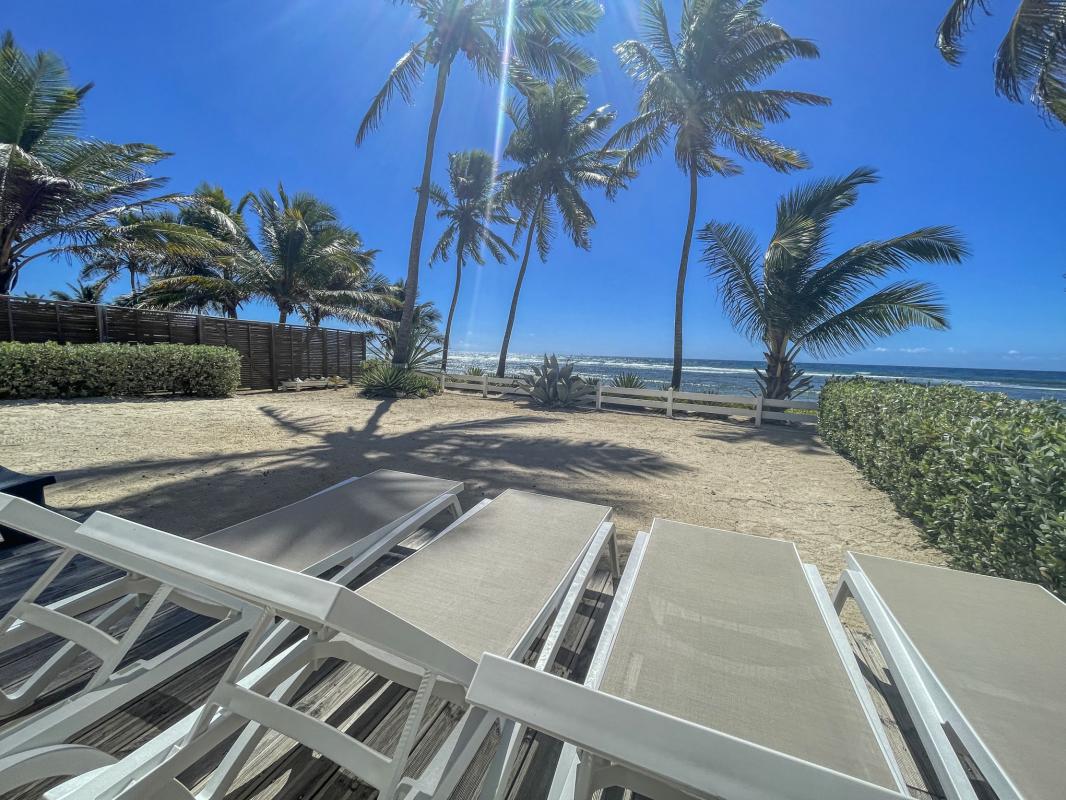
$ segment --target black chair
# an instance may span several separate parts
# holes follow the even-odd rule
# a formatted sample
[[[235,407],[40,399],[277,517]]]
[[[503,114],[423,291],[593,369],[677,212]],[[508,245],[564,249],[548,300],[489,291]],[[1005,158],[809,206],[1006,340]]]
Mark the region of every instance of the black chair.
[[[39,505],[45,506],[44,487],[56,483],[56,479],[53,475],[37,476],[28,476],[0,466],[0,492],[26,499]],[[0,525],[0,537],[4,546],[34,541],[34,538],[16,530]]]

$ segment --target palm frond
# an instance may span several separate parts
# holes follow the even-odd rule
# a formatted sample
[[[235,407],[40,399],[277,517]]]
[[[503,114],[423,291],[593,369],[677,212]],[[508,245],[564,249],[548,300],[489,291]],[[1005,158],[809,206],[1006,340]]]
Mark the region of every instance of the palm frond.
[[[980,10],[987,14],[990,13],[986,0],[953,0],[937,31],[937,45],[944,59],[953,65],[960,64],[962,53],[960,41],[972,24],[975,13]]]
[[[762,294],[763,290],[757,271],[758,254],[755,237],[751,232],[731,224],[710,222],[699,232],[698,237],[704,245],[702,259],[707,268],[709,276],[718,282],[719,293],[726,315],[737,331],[751,339],[760,338],[765,310]]]
[[[356,146],[362,144],[368,134],[379,126],[383,117],[391,102],[394,95],[398,93],[405,102],[412,103],[415,87],[420,83],[424,75],[426,38],[413,45],[395,64],[382,87],[373,99],[359,127],[356,137]]]
[[[842,310],[799,337],[799,343],[815,357],[827,357],[867,347],[876,340],[915,327],[923,327],[935,330],[948,329],[947,310],[937,289],[929,283],[917,282],[898,282],[882,288],[855,304]]]

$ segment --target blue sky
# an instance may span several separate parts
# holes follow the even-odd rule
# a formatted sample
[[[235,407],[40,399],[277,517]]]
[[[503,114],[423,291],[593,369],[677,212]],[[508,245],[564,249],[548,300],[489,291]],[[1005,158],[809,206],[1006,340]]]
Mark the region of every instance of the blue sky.
[[[1066,370],[1066,251],[1061,187],[1066,186],[1066,129],[1047,127],[1032,108],[1007,103],[992,92],[991,57],[1014,2],[993,3],[999,15],[978,20],[963,67],[948,68],[934,47],[934,29],[948,1],[912,0],[770,0],[768,12],[792,33],[817,41],[823,58],[789,65],[768,84],[826,94],[834,100],[830,109],[802,109],[771,133],[809,155],[813,169],[785,177],[753,164],[738,178],[704,180],[697,220],[737,221],[767,237],[777,196],[806,178],[844,173],[861,164],[876,166],[883,175],[842,218],[834,236],[840,247],[930,224],[955,224],[966,235],[975,255],[962,267],[918,267],[912,274],[938,282],[951,309],[952,331],[941,333],[920,330],[894,337],[846,359],[851,362]],[[3,22],[27,49],[50,48],[65,57],[77,82],[97,82],[87,101],[86,133],[115,141],[150,141],[176,154],[160,167],[173,190],[190,190],[203,179],[221,184],[233,197],[283,181],[288,190],[310,190],[340,208],[343,219],[381,252],[377,267],[394,278],[404,274],[431,88],[427,85],[412,108],[397,101],[379,132],[356,150],[353,132],[388,70],[421,29],[411,10],[380,0],[190,0],[179,3],[7,0]],[[661,356],[671,353],[673,290],[687,201],[687,185],[669,157],[646,168],[631,189],[612,202],[592,197],[598,222],[588,253],[559,239],[548,263],[530,264],[511,350]],[[464,65],[452,80],[441,125],[435,178],[442,181],[447,152],[474,147],[493,149],[499,88],[480,84]],[[455,328],[456,349],[495,350],[499,345],[517,265],[477,267],[466,276]],[[609,0],[598,33],[583,40],[602,65],[588,85],[594,104],[612,104],[624,119],[632,113],[637,91],[618,68],[611,45],[636,34],[638,0]],[[757,358],[760,350],[731,331],[700,266],[689,271],[685,355],[694,358]],[[76,268],[59,262],[26,270],[18,290],[44,292],[74,278]],[[423,294],[443,306],[450,296],[454,270],[446,264],[423,270]],[[243,316],[274,320],[270,307],[255,304]],[[438,231],[431,222],[425,252]]]

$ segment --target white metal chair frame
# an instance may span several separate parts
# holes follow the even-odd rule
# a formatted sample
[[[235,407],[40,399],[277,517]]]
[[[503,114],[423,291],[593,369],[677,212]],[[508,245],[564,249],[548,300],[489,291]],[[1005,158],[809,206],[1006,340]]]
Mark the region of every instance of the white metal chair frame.
[[[116,764],[65,783],[47,794],[48,798],[109,800],[149,796],[163,791],[176,798],[193,796],[173,779],[238,730],[240,734],[197,797],[201,800],[223,797],[264,734],[271,729],[310,747],[377,789],[381,800],[447,797],[456,786],[499,717],[480,708],[469,708],[417,780],[402,776],[424,720],[429,698],[435,695],[464,706],[466,689],[474,675],[477,663],[438,640],[355,593],[341,590],[343,594],[324,603],[330,611],[314,620],[306,611],[262,603],[260,620],[203,707]],[[416,692],[392,755],[380,753],[326,723],[288,705],[308,676],[327,658],[357,664]],[[587,543],[578,558],[509,656],[522,659],[554,616],[554,622],[539,651],[538,667],[551,665],[601,555],[606,551],[617,580],[618,568],[614,526],[607,517]],[[260,633],[276,615],[309,630],[309,635],[264,664]],[[487,783],[505,781],[522,737],[520,727],[500,719],[504,734]],[[461,516],[438,536],[447,536],[491,502],[486,499]]]
[[[101,661],[84,687],[74,695],[0,729],[0,792],[43,778],[75,774],[115,762],[111,756],[96,749],[66,743],[71,736],[197,663],[208,655],[248,631],[261,619],[262,609],[168,567],[162,552],[159,562],[141,561],[131,569],[127,553],[87,536],[77,521],[14,497],[0,494],[0,521],[61,548],[53,562],[0,621],[0,652],[6,652],[51,633],[67,641],[13,692],[0,692],[0,721],[31,706],[46,692],[54,678],[85,649]],[[330,580],[348,582],[444,509],[461,516],[457,490],[444,494],[308,569],[309,574],[320,574],[339,565],[345,566]],[[119,665],[167,602],[219,621],[152,658],[131,663],[119,669]],[[121,578],[46,605],[35,602],[77,554],[127,571]],[[283,621],[260,630],[259,647],[244,659],[253,666],[262,663],[297,626]],[[121,637],[111,636],[106,630],[135,611],[136,615]],[[359,480],[358,476],[316,494],[321,494]],[[96,609],[103,609],[88,622],[78,618]]]
[[[648,543],[649,534],[641,531],[636,538],[594,654],[583,686],[485,654],[467,696],[469,703],[561,739],[564,745],[549,794],[551,800],[589,800],[597,790],[620,785],[657,800],[770,800],[824,800],[829,797],[846,797],[850,800],[905,800],[906,787],[857,665],[816,568],[804,564],[805,575],[849,677],[895,779],[897,792],[598,691]]]
[[[1000,800],[1022,800],[1022,796],[957,707],[935,674],[915,647],[851,552],[846,554],[846,569],[842,572],[834,598],[835,609],[839,614],[849,598],[854,599],[870,628],[895,682],[896,686],[948,800],[977,800],[977,794],[949,734],[953,735]]]

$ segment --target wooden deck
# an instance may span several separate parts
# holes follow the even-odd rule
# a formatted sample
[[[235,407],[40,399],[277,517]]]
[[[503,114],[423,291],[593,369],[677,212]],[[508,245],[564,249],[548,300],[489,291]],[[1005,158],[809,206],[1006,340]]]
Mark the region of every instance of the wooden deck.
[[[327,663],[305,684],[299,705],[378,749],[388,751],[397,739],[412,693],[356,666]],[[330,762],[278,735],[264,739],[226,800],[354,800],[373,797],[376,793]],[[196,669],[179,676],[77,735],[76,741],[122,757],[201,704],[237,647],[236,643],[216,652]],[[873,641],[863,633],[849,634],[914,798],[923,799],[942,797],[932,781],[916,738]],[[578,680],[584,675],[610,601],[611,585],[607,572],[600,572],[595,577],[566,636],[553,671]],[[560,745],[549,737],[532,733],[526,737],[511,784],[510,799],[545,798]],[[0,549],[0,614],[10,607],[47,565],[54,551],[50,546],[36,543]],[[157,618],[128,659],[134,660],[158,653],[209,623],[179,608],[169,608]],[[441,701],[434,701],[408,768],[411,774],[418,774],[459,718],[459,709]],[[113,577],[108,569],[83,559],[76,559],[41,601],[49,601]],[[48,656],[51,642],[42,641],[38,646],[0,657],[0,686],[9,690]],[[77,689],[97,662],[87,656],[67,669],[45,701],[49,703]],[[488,741],[453,796],[457,800],[475,797],[495,743]],[[425,541],[430,532],[423,532],[381,561],[374,570],[384,569]],[[212,767],[220,752],[182,777],[186,786],[197,787]],[[0,800],[28,800],[39,797],[48,786],[34,785],[3,796]],[[628,793],[608,790],[603,797],[620,800]]]

